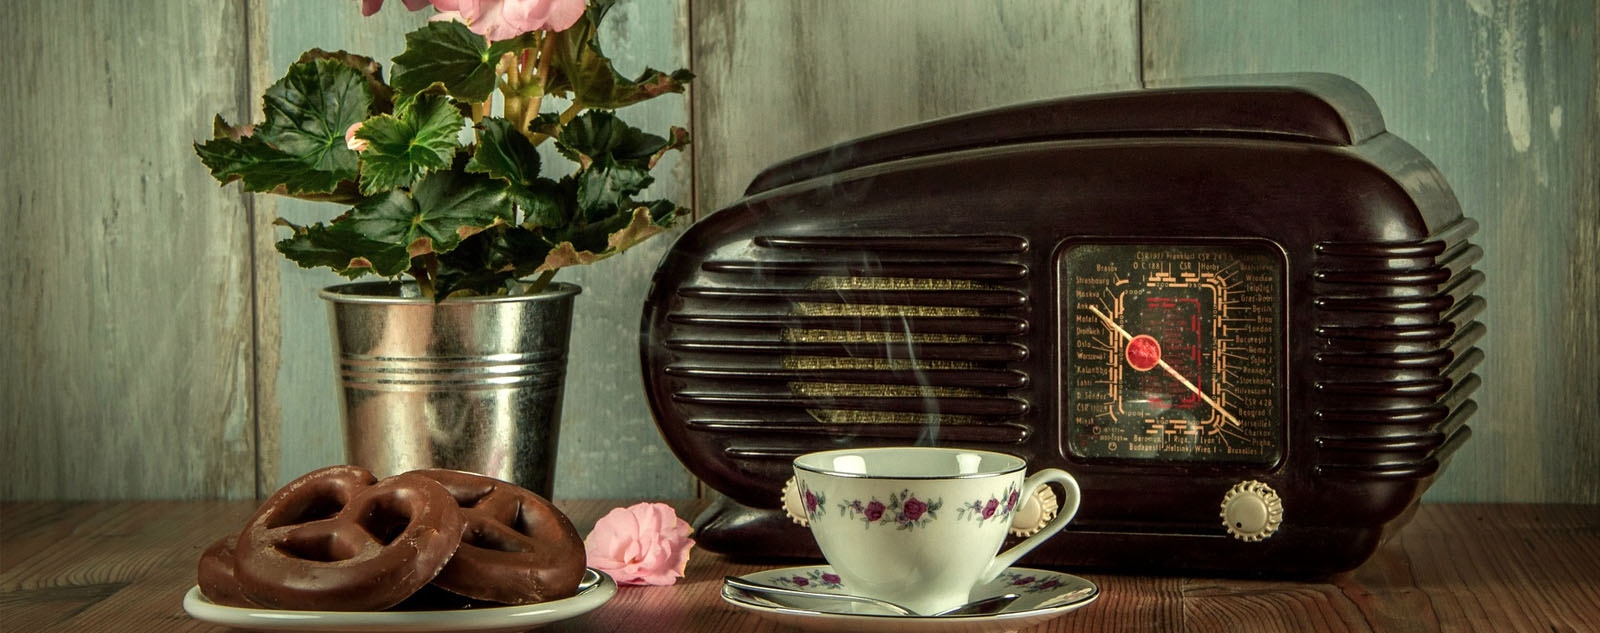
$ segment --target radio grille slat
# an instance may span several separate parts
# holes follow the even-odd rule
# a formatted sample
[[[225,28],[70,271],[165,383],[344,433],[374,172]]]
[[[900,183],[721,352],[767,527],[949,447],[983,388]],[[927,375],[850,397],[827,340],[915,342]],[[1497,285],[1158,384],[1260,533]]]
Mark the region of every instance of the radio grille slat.
[[[830,330],[924,334],[954,334],[1020,336],[1028,331],[1028,321],[1022,318],[998,316],[974,317],[935,317],[913,316],[879,317],[760,315],[718,314],[680,314],[668,315],[669,322],[682,325],[712,327],[767,329]]]
[[[954,424],[935,427],[919,424],[881,423],[828,424],[809,420],[777,421],[765,418],[756,420],[700,418],[691,418],[685,424],[692,430],[714,433],[810,436],[820,436],[832,438],[863,438],[896,439],[926,435],[942,440],[1002,444],[1017,444],[1025,441],[1033,434],[1028,426],[1014,423],[992,424]]]
[[[951,307],[1013,309],[1027,306],[1027,297],[1023,292],[1013,290],[802,290],[739,288],[686,287],[679,290],[681,296],[692,298],[737,301],[836,303]]]
[[[852,410],[913,413],[933,415],[983,416],[1015,418],[1027,413],[1029,407],[1025,401],[1011,398],[939,397],[807,396],[766,395],[731,393],[680,393],[673,394],[673,400],[684,404],[741,407],[763,407]]]
[[[980,235],[876,236],[871,237],[809,236],[777,236],[767,235],[754,237],[751,243],[764,248],[838,251],[847,250],[869,251],[875,253],[916,252],[990,254],[1021,254],[1027,251],[1029,241],[1019,236],[993,235]]]
[[[908,358],[928,360],[964,360],[976,362],[1021,362],[1029,357],[1028,347],[1015,343],[870,342],[808,342],[774,341],[698,340],[671,339],[663,343],[666,348],[680,352],[714,354],[831,356],[849,358]]]
[[[784,261],[749,261],[717,260],[704,262],[700,268],[706,272],[745,275],[757,278],[780,277],[796,277],[813,278],[827,276],[911,278],[924,277],[977,281],[1021,281],[1028,277],[1026,265],[977,261],[951,261],[947,259],[937,261]]]
[[[864,384],[919,385],[933,387],[957,387],[999,389],[1021,389],[1028,385],[1028,376],[1023,372],[1012,370],[925,369],[889,370],[813,369],[731,368],[708,368],[673,365],[665,368],[666,375],[720,381],[750,381],[787,383],[795,381]]]

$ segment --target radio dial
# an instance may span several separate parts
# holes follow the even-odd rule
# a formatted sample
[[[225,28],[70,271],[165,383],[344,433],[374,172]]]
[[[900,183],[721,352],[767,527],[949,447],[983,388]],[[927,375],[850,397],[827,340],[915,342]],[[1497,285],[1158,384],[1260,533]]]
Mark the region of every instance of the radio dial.
[[[1259,481],[1242,481],[1227,492],[1221,504],[1221,515],[1225,529],[1234,537],[1245,542],[1256,542],[1269,537],[1277,530],[1282,521],[1283,511],[1281,499],[1271,487]]]

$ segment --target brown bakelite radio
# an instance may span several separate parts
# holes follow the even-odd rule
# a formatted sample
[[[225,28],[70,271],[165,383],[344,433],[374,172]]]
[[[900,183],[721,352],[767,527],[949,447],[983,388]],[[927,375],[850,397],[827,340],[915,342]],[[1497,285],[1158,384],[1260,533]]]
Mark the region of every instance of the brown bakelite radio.
[[[1067,530],[1034,552],[1026,562],[1097,569],[1313,576],[1357,567],[1406,517],[1467,436],[1483,327],[1475,229],[1438,171],[1414,148],[1386,131],[1372,97],[1347,79],[1299,74],[1246,84],[1178,87],[1076,97],[974,113],[864,138],[772,166],[755,179],[742,199],[691,227],[664,257],[647,300],[641,342],[645,382],[656,420],[672,451],[698,478],[725,496],[696,521],[701,545],[730,555],[817,556],[813,539],[781,511],[781,493],[797,454],[846,446],[937,445],[1000,450],[1073,473],[1082,486],[1082,509]]]

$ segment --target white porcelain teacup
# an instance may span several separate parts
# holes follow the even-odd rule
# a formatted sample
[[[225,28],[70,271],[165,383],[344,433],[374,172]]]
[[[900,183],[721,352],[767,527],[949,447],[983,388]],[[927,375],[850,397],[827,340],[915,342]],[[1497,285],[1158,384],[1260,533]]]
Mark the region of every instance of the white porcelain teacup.
[[[919,613],[933,613],[966,603],[973,588],[994,579],[1018,559],[1061,530],[1077,512],[1080,497],[1077,483],[1067,472],[1048,468],[1025,478],[1026,460],[1009,454],[953,448],[897,447],[834,450],[803,455],[794,460],[796,483],[811,530],[823,554],[842,581],[843,591],[897,603]],[[998,556],[1017,509],[1042,486],[1054,482],[1064,489],[1059,512],[1043,529]]]

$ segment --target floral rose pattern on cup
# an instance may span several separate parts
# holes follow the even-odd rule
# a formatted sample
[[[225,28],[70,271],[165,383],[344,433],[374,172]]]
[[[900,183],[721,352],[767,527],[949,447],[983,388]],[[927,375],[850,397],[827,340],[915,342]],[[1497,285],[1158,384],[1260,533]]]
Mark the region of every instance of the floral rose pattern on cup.
[[[796,575],[788,577],[782,577],[771,579],[776,584],[786,586],[807,588],[842,589],[842,580],[838,575],[818,569],[807,570],[805,575]]]
[[[1013,590],[1019,590],[1028,593],[1037,593],[1043,591],[1047,591],[1061,587],[1063,584],[1059,577],[1054,575],[1045,575],[1041,576],[1025,575],[1013,572],[1004,572],[999,576],[1010,585]]]
[[[958,519],[969,520],[976,520],[981,523],[993,519],[999,519],[1008,520],[1015,512],[1020,501],[1020,494],[1015,485],[1010,485],[1004,492],[999,495],[962,504],[958,509]]]
[[[800,483],[800,494],[807,519],[811,521],[815,521],[817,517],[825,515],[825,510],[826,498],[823,494],[810,490],[804,483]]]
[[[890,495],[886,502],[873,497],[864,502],[858,499],[838,505],[842,516],[848,518],[861,520],[869,528],[875,525],[894,525],[903,530],[922,526],[937,518],[937,512],[942,506],[942,499],[928,500],[916,496],[907,489]]]

